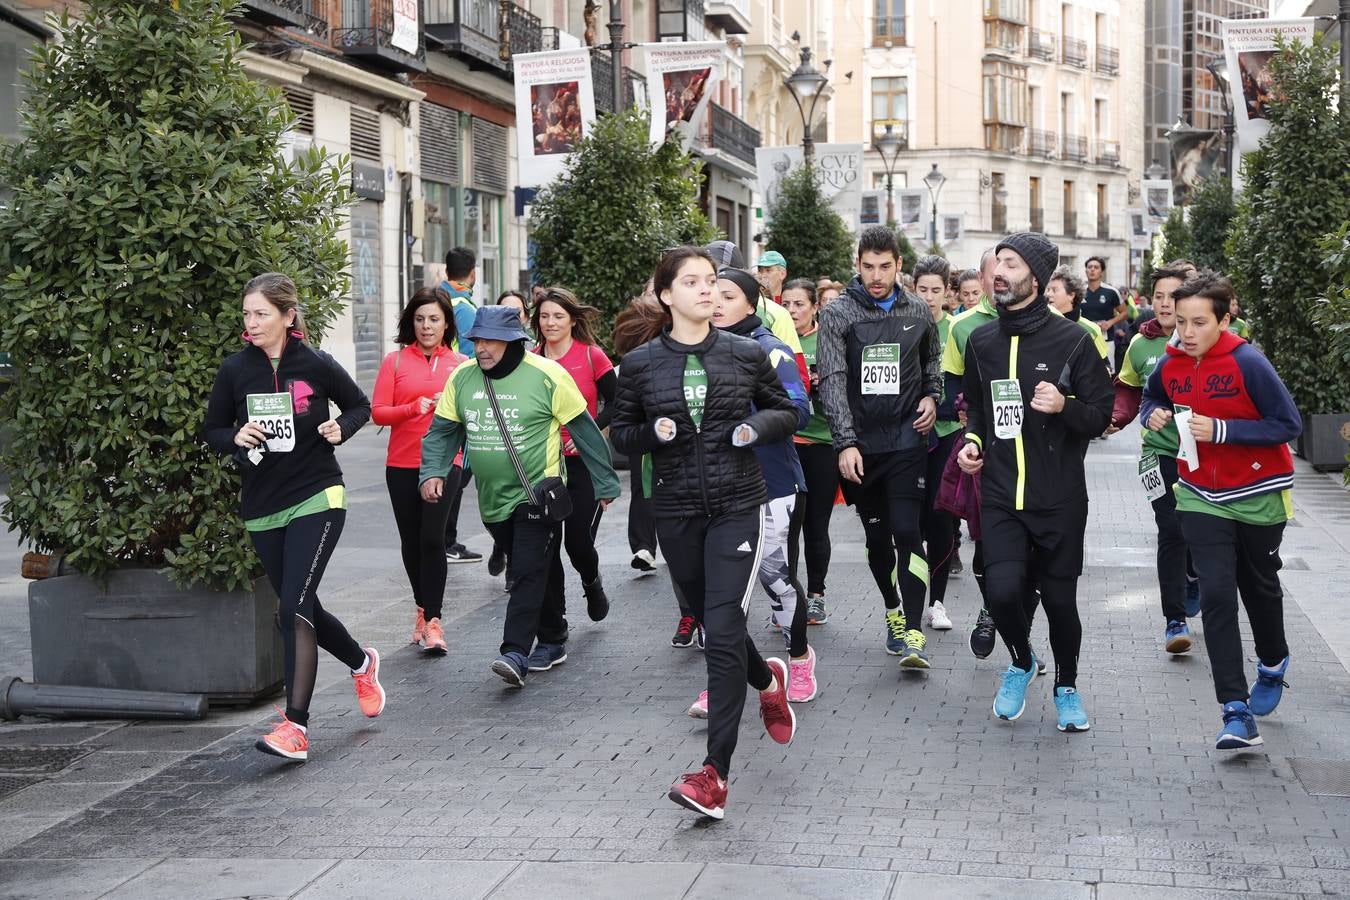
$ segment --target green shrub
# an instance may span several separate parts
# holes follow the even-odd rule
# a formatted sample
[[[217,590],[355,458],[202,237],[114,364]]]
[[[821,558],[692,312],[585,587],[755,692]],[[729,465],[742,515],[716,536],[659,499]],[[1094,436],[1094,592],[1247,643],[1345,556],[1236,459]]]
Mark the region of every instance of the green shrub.
[[[1228,268],[1224,247],[1230,224],[1235,212],[1231,182],[1220,172],[1215,170],[1198,186],[1192,197],[1189,213],[1189,226],[1193,238],[1191,259],[1200,267],[1225,272]]]
[[[828,277],[846,283],[851,279],[856,248],[855,238],[822,191],[819,177],[813,167],[804,165],[791,170],[780,182],[778,195],[768,212],[769,222],[766,232],[766,249],[779,251],[787,259],[790,276],[814,279]]]
[[[1173,206],[1162,228],[1163,254],[1168,261],[1180,258],[1192,259],[1194,255],[1194,238],[1190,227],[1186,220],[1183,208],[1179,206]]]

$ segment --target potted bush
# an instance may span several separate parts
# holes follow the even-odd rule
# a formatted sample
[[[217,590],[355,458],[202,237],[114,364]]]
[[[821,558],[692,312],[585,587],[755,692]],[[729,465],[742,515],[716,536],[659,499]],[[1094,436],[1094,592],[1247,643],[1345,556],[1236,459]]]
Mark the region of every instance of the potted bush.
[[[287,271],[298,283],[311,327],[320,334],[340,310],[348,252],[339,234],[347,198],[342,169],[316,150],[284,163],[279,148],[294,119],[278,90],[249,79],[240,64],[241,43],[225,17],[233,5],[205,0],[90,0],[80,21],[60,20],[61,40],[35,51],[22,118],[27,140],[0,149],[0,178],[14,193],[0,219],[0,344],[13,356],[15,380],[0,402],[15,436],[2,455],[11,482],[2,517],[34,549],[60,554],[71,573],[29,586],[34,668],[38,681],[207,693],[216,699],[248,699],[281,683],[280,643],[272,621],[276,601],[261,574],[237,514],[238,480],[231,461],[215,457],[197,437],[207,398],[220,359],[240,345],[239,289],[251,275],[270,270]]]

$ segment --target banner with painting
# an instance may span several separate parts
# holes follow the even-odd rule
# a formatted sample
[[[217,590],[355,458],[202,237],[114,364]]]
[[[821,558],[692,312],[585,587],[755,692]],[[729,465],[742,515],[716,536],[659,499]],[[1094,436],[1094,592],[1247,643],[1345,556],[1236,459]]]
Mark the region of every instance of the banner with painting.
[[[832,207],[851,230],[857,230],[863,207],[863,145],[859,143],[846,144],[816,144],[814,167],[820,180],[822,192],[830,201]],[[756,148],[756,166],[759,190],[766,219],[770,219],[778,195],[780,182],[792,170],[800,166],[804,158],[801,146]]]
[[[1141,181],[1141,191],[1144,203],[1144,222],[1155,230],[1165,222],[1173,205],[1173,185],[1171,179],[1145,179]]]
[[[963,222],[964,214],[943,214],[939,217],[940,231],[938,237],[938,244],[943,247],[948,247],[960,241],[964,235]]]
[[[886,224],[887,209],[886,194],[885,190],[870,190],[862,192],[859,224],[863,227],[876,224]]]
[[[1127,209],[1130,226],[1130,247],[1134,250],[1145,250],[1149,248],[1153,231],[1150,227],[1143,209]]]
[[[1221,131],[1187,128],[1172,128],[1167,135],[1170,149],[1171,171],[1175,199],[1182,205],[1189,204],[1192,195],[1202,181],[1210,175],[1217,163],[1223,146],[1223,136]]]
[[[1240,157],[1257,149],[1270,127],[1268,115],[1274,87],[1269,65],[1276,52],[1276,37],[1281,36],[1287,41],[1311,43],[1316,21],[1312,18],[1282,19],[1226,19],[1222,21],[1225,56],[1232,97],[1235,129],[1234,190],[1240,189]]]
[[[926,238],[929,220],[924,214],[925,201],[927,197],[927,190],[920,188],[905,188],[896,191],[896,212],[897,228],[905,233],[911,239]]]
[[[672,132],[679,132],[685,139],[686,145],[692,142],[721,75],[726,44],[720,41],[640,44],[639,48],[644,59],[650,102],[650,139],[653,144],[663,143]]]
[[[538,187],[546,184],[562,174],[572,153],[593,124],[596,117],[589,49],[584,48],[514,55],[513,60],[520,186]]]

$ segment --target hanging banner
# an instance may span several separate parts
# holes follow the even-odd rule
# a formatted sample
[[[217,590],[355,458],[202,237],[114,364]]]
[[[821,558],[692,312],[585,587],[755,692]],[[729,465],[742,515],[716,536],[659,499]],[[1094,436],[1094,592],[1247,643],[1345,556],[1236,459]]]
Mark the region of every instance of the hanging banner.
[[[1182,205],[1188,204],[1193,193],[1215,167],[1223,147],[1223,132],[1190,128],[1174,129],[1168,132],[1171,162],[1171,174],[1175,199]]]
[[[1143,197],[1145,222],[1156,229],[1164,223],[1173,205],[1173,198],[1172,181],[1168,179],[1143,179],[1141,183],[1141,192]]]
[[[571,154],[594,123],[596,117],[589,48],[516,54],[513,59],[517,135],[520,185],[538,187],[551,181],[564,171]]]
[[[692,141],[721,74],[726,46],[724,42],[709,42],[654,43],[638,45],[644,56],[647,80],[651,94],[650,141],[655,144],[663,143],[672,132],[679,132],[688,143]]]
[[[1235,128],[1234,189],[1239,190],[1241,156],[1257,149],[1261,140],[1269,130],[1268,111],[1274,88],[1269,65],[1276,52],[1276,36],[1283,36],[1286,41],[1310,43],[1313,37],[1315,21],[1312,17],[1282,20],[1262,19],[1226,19],[1222,22],[1225,54],[1232,98]]]
[[[856,230],[863,209],[863,144],[815,144],[815,169],[820,179],[822,192],[850,229]],[[789,171],[802,165],[804,156],[801,146],[756,148],[756,166],[759,190],[766,219],[771,219],[771,211],[777,199],[780,183]]]
[[[928,219],[924,215],[924,202],[927,196],[926,190],[919,188],[907,188],[896,191],[897,201],[897,228],[912,238],[922,238],[926,236]]]
[[[770,217],[771,211],[778,199],[779,185],[785,176],[794,168],[800,166],[803,158],[801,146],[788,146],[786,147],[760,147],[755,149],[755,158],[759,193],[766,223]]]
[[[393,0],[393,30],[390,40],[390,45],[412,55],[417,55],[419,44],[419,7],[418,0]]]
[[[862,192],[861,206],[859,218],[859,225],[864,226],[879,224],[886,224],[887,207],[885,190],[869,190]]]
[[[1143,209],[1127,209],[1130,226],[1130,246],[1132,250],[1145,250],[1149,248],[1151,240],[1151,232]]]
[[[961,240],[964,234],[963,225],[964,214],[942,214],[940,218],[939,244],[946,247]]]

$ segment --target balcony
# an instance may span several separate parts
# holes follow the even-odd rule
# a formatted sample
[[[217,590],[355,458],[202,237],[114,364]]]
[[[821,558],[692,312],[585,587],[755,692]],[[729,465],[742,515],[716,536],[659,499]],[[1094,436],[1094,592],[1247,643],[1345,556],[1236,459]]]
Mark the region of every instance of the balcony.
[[[329,28],[330,0],[245,0],[241,13],[249,19],[268,26],[293,27],[326,37]]]
[[[1068,237],[1077,237],[1077,217],[1075,211],[1066,210],[1063,214],[1063,236]]]
[[[606,52],[594,52],[591,56],[591,65],[593,81],[595,107],[597,114],[614,112],[614,103],[612,79],[613,69],[610,54]],[[624,67],[624,108],[632,106],[636,101],[634,94],[635,84],[646,85],[645,78],[634,70]]]
[[[1030,229],[1036,232],[1045,233],[1044,225],[1045,221],[1044,208],[1034,207],[1030,211]]]
[[[1110,240],[1109,216],[1099,214],[1097,218],[1097,238],[1100,240]]]
[[[753,167],[755,163],[755,151],[761,144],[761,136],[759,132],[742,119],[714,102],[709,104],[710,116],[698,143],[711,149],[719,150]]]
[[[411,33],[407,37],[397,32],[393,0],[341,0],[341,24],[331,30],[332,45],[349,57],[395,72],[425,72],[425,47],[419,23],[415,20],[411,22]],[[405,40],[409,41],[415,49],[410,49]]]
[[[1095,158],[1098,163],[1103,165],[1116,166],[1120,166],[1120,146],[1118,141],[1112,141],[1100,140],[1096,142],[1096,149]]]
[[[1046,33],[1038,29],[1030,28],[1028,32],[1027,43],[1027,55],[1034,59],[1051,62],[1055,59],[1056,49],[1056,42],[1055,35]]]
[[[1056,132],[1036,129],[1031,129],[1028,136],[1027,151],[1028,156],[1047,159],[1055,159],[1058,153],[1058,142]]]
[[[1086,137],[1065,135],[1063,139],[1063,149],[1062,158],[1067,161],[1086,162],[1088,158],[1088,143]]]
[[[1087,68],[1088,54],[1086,42],[1080,39],[1065,37],[1061,40],[1062,50],[1062,62],[1066,65],[1082,68]]]
[[[1096,48],[1096,62],[1095,69],[1099,74],[1116,75],[1119,69],[1119,52],[1116,48],[1099,44]]]
[[[726,34],[749,34],[751,26],[749,0],[707,0],[704,12],[704,18],[707,25],[721,30]]]
[[[448,54],[467,61],[471,69],[488,71],[510,78],[511,61],[500,59],[501,30],[501,5],[495,0],[426,0],[426,35]],[[536,52],[545,49],[543,29],[538,17],[514,3],[508,7],[508,24],[510,54]]]

